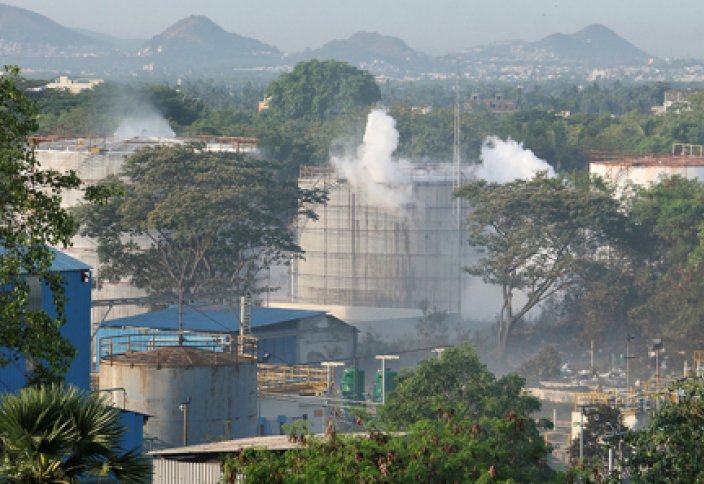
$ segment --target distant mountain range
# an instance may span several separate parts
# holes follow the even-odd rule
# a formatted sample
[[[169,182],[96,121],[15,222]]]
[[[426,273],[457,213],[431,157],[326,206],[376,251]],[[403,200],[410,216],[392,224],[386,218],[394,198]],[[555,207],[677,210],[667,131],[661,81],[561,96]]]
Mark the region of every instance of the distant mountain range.
[[[209,75],[231,73],[235,70],[278,70],[304,59],[334,59],[346,61],[378,74],[398,76],[423,73],[454,73],[458,58],[464,65],[509,65],[550,64],[567,66],[602,67],[625,65],[646,65],[652,56],[627,41],[603,25],[592,25],[572,34],[553,34],[535,42],[511,41],[478,46],[459,54],[432,57],[410,47],[402,39],[369,32],[359,32],[346,39],[332,40],[318,49],[284,55],[278,48],[255,39],[228,32],[204,16],[192,16],[179,21],[161,33],[147,40],[117,38],[83,29],[64,27],[45,17],[25,9],[0,4],[0,62],[15,63],[39,71],[92,73],[99,76],[119,72],[145,73]]]
[[[555,33],[535,42],[512,41],[490,44],[473,48],[464,57],[468,60],[494,61],[509,63],[514,63],[518,61],[529,62],[549,62],[570,65],[578,64],[599,66],[603,67],[621,65],[643,65],[654,57],[621,37],[609,28],[599,24],[593,24],[573,34]]]

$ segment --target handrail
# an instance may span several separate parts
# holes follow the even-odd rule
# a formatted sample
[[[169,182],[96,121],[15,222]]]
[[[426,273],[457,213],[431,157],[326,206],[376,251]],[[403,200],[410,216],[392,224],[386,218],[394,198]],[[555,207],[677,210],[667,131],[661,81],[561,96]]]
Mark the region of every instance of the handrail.
[[[109,336],[99,339],[99,359],[110,359],[120,355],[151,351],[168,347],[182,346],[210,351],[217,353],[229,353],[235,356],[244,358],[257,359],[258,355],[258,346],[256,337],[248,335],[216,334],[187,332],[181,335],[177,332],[161,331],[149,331],[149,332]]]

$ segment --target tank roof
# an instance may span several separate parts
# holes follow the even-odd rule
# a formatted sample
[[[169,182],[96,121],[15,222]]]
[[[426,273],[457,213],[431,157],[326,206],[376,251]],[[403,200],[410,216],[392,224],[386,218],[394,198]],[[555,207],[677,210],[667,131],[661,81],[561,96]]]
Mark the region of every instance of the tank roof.
[[[176,345],[156,349],[149,351],[135,351],[106,357],[108,364],[136,365],[143,366],[176,367],[213,366],[221,366],[232,365],[240,362],[235,355],[225,352],[212,351],[188,346],[180,346]]]

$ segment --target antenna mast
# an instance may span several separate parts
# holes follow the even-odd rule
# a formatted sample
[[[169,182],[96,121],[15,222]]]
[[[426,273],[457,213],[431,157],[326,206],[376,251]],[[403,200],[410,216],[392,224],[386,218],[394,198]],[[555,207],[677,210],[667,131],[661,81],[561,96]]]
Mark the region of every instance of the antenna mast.
[[[458,57],[457,62],[457,73],[454,88],[455,93],[454,114],[453,164],[453,191],[458,190],[462,185],[461,158],[461,114],[460,105],[461,101],[460,92],[460,60]],[[455,201],[457,236],[457,321],[460,322],[462,317],[463,277],[463,220],[462,201],[458,196]]]

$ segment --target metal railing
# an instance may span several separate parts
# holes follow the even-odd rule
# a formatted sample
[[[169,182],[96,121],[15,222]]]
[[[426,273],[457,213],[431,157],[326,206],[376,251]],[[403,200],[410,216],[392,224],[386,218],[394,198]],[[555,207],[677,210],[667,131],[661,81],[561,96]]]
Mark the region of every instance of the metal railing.
[[[317,394],[321,394],[326,391],[328,386],[326,369],[309,366],[292,366],[261,364],[258,367],[258,389],[261,391],[274,391],[279,392],[309,390],[313,393]]]
[[[156,331],[142,333],[110,336],[99,339],[99,358],[109,360],[117,356],[142,352],[146,352],[169,347],[182,346],[210,351],[216,353],[226,353],[237,357],[256,360],[258,356],[258,346],[256,337],[245,335],[194,333],[188,332],[181,334],[175,332]]]

